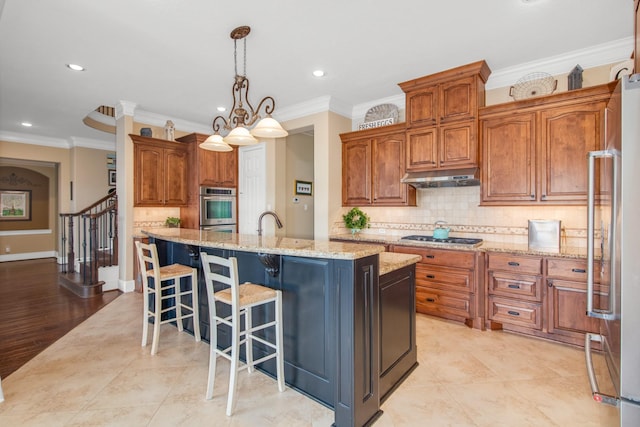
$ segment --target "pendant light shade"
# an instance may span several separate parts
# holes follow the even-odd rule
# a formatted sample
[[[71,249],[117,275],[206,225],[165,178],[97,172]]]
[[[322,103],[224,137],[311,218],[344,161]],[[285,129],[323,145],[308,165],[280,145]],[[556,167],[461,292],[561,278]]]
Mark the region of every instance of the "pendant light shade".
[[[269,116],[267,116],[259,121],[256,125],[251,131],[252,135],[257,137],[272,138],[278,138],[285,137],[289,134],[276,120]]]
[[[222,136],[216,133],[207,138],[203,143],[199,144],[199,147],[206,150],[224,152],[232,151],[234,149],[223,140]]]
[[[258,140],[253,136],[251,134],[248,129],[242,126],[238,126],[233,128],[229,134],[224,138],[224,142],[228,144],[241,146],[257,144]]]

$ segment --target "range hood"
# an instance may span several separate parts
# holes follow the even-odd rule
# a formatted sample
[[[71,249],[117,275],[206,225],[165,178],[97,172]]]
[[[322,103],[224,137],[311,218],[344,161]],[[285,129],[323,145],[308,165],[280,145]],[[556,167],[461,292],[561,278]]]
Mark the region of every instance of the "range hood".
[[[408,184],[416,188],[452,187],[461,186],[476,186],[480,185],[479,174],[479,168],[470,168],[466,169],[440,170],[424,172],[407,172],[400,182]]]

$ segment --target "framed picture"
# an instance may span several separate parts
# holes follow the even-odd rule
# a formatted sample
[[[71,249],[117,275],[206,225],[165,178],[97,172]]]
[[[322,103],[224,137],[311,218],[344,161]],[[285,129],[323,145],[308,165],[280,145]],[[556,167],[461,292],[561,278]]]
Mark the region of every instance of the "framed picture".
[[[6,221],[15,220],[31,220],[31,190],[25,190],[18,191],[8,190],[0,190],[0,220]]]
[[[111,186],[116,186],[116,170],[110,169],[108,171],[108,185]]]
[[[312,194],[312,182],[311,182],[296,180],[295,183],[295,194],[298,195],[306,195],[311,196]]]

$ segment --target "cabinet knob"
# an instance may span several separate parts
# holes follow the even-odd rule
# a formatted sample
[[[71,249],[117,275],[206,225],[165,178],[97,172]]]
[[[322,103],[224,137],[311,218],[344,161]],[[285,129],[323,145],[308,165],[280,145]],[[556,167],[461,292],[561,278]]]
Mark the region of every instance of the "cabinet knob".
[[[434,303],[435,301],[435,299],[433,298],[426,298],[426,301],[429,302]]]
[[[426,278],[430,279],[434,279],[435,277],[435,275],[429,274],[425,276],[427,277]]]
[[[541,197],[541,200],[546,200],[547,197],[544,193]]]
[[[433,255],[425,255],[425,258],[433,259],[436,257]]]
[[[535,199],[535,194],[531,194],[530,197],[531,199]]]
[[[552,280],[548,280],[547,284],[549,288],[553,287],[553,282]]]

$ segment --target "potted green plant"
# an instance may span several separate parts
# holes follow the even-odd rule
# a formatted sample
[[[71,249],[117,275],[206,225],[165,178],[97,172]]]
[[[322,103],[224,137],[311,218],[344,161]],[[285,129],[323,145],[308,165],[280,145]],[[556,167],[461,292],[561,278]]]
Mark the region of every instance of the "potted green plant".
[[[180,222],[181,222],[180,218],[174,217],[167,217],[165,223],[166,226],[170,228],[176,228],[180,227]]]
[[[369,228],[370,224],[369,223],[370,219],[368,215],[358,208],[354,206],[350,211],[343,215],[343,220],[346,228],[349,228],[353,234],[359,232],[365,228]]]

